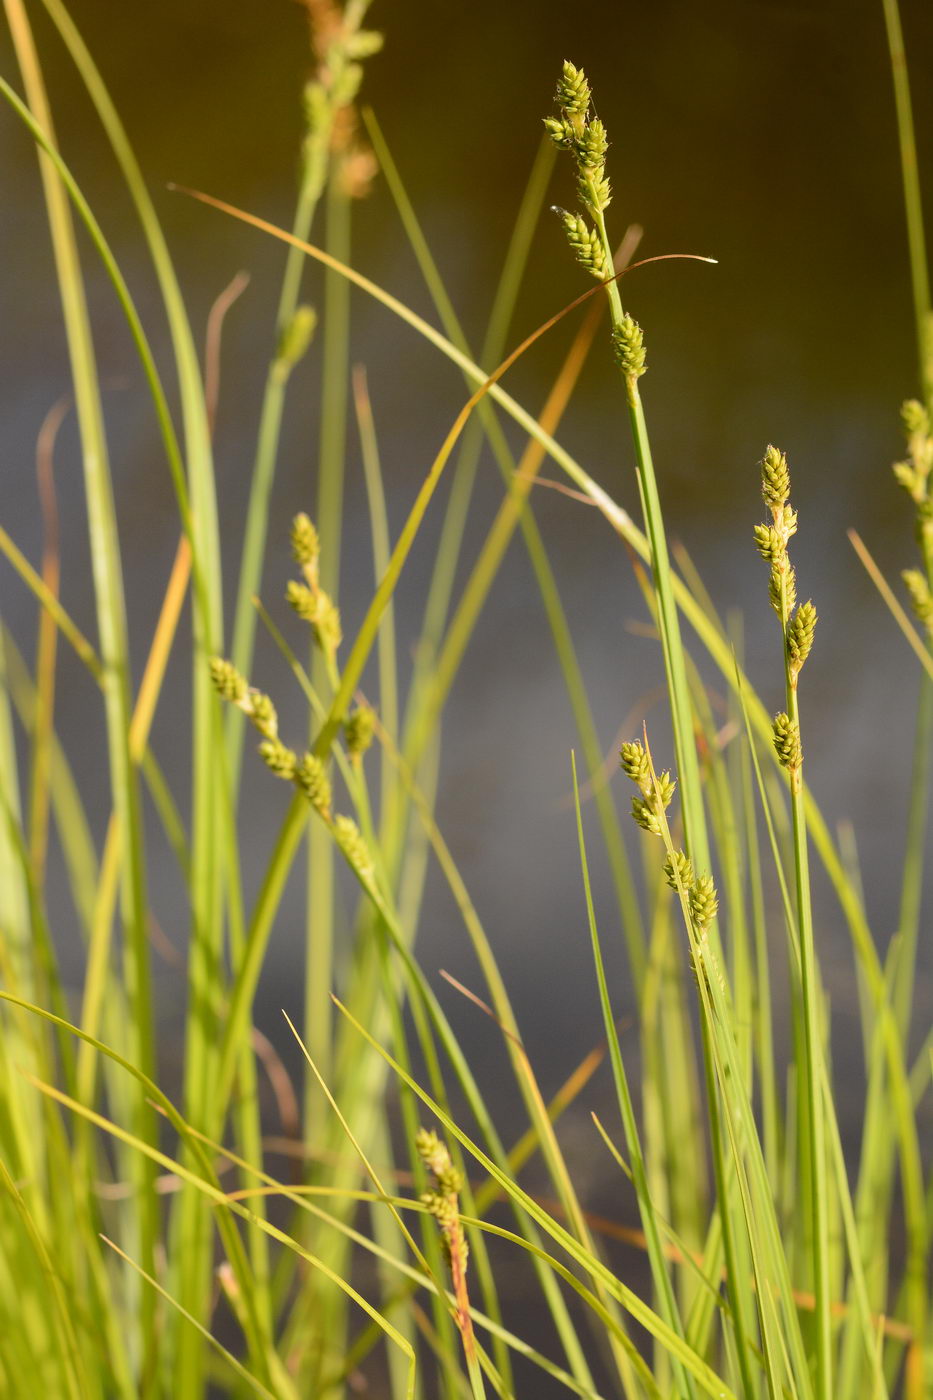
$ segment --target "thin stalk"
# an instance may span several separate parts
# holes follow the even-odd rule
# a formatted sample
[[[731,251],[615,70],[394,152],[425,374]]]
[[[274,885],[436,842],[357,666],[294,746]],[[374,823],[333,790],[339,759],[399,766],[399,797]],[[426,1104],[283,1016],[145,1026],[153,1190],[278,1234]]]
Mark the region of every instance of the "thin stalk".
[[[350,311],[350,286],[330,270],[325,275],[321,385],[321,409],[315,523],[323,545],[320,563],[320,584],[335,602],[339,599],[339,589],[348,402]],[[314,1069],[328,1081],[333,1079],[333,1039],[331,994],[334,984],[335,896],[335,848],[326,825],[315,819],[308,827],[306,867],[304,1037]],[[335,156],[326,193],[326,241],[329,252],[342,263],[350,260],[351,200],[340,177],[339,157]],[[323,1361],[346,1348],[347,1304],[343,1294],[328,1287],[316,1297],[317,1331]],[[303,1131],[306,1142],[326,1141],[326,1105],[322,1106],[315,1076],[309,1069],[305,1073]],[[311,663],[311,681],[316,693],[331,698],[338,683],[334,663],[315,648]],[[347,1268],[346,1243],[332,1234],[319,1236],[315,1250],[339,1273]],[[311,719],[311,738],[317,724]]]
[[[817,1331],[817,1359],[816,1392],[818,1400],[832,1400],[832,1341],[831,1292],[829,1270],[829,1204],[825,1134],[819,1066],[822,1059],[821,1000],[813,932],[806,822],[800,776],[791,773],[791,787],[795,882],[804,1024],[804,1064],[800,1066],[807,1106],[809,1169],[811,1180],[815,1316]],[[793,724],[800,726],[796,686],[788,678],[786,690],[787,712]]]
[[[286,353],[286,336],[297,311],[303,260],[296,246],[288,249],[278,303],[275,326],[276,350],[269,364],[261,410],[238,579],[231,652],[233,663],[242,674],[249,675],[252,665],[256,620],[252,598],[260,591],[268,525],[269,502],[273,484],[288,383],[295,366]],[[308,133],[303,154],[300,186],[292,228],[296,238],[307,239],[326,180],[331,129],[330,125]],[[242,758],[243,715],[233,706],[227,718],[227,745],[233,795],[237,796]]]
[[[365,369],[357,365],[353,375],[354,401],[369,510],[375,585],[388,567],[391,549],[383,478],[377,438]],[[390,604],[385,613],[378,637],[379,683],[379,711],[382,725],[393,741],[397,743],[399,706],[398,700],[397,657],[394,605]],[[389,794],[393,784],[393,770],[388,752],[383,750],[380,782],[380,793],[383,822],[388,814]]]
[[[933,411],[933,338],[931,334],[930,284],[922,201],[908,72],[897,0],[882,0],[895,102],[916,338],[918,379],[928,411]],[[927,674],[920,681],[898,929],[900,938],[891,994],[893,1014],[904,1051],[909,1034],[921,909],[931,755],[933,751],[933,684]],[[890,1134],[883,1129],[888,1101],[885,1054],[879,1036],[872,1044],[864,1140],[858,1192],[862,1258],[872,1286],[872,1301],[883,1307],[887,1282],[884,1244],[892,1194],[894,1161]],[[915,1224],[908,1228],[907,1300],[912,1325],[920,1330],[908,1354],[906,1392],[909,1397],[919,1396],[923,1388],[923,1329],[926,1323],[926,1251],[929,1228],[919,1202],[914,1172],[907,1175],[905,1199]],[[858,1361],[857,1338],[850,1328],[843,1351],[843,1380],[848,1388],[855,1385]],[[933,581],[933,551],[927,530],[918,530],[928,584]]]
[[[685,849],[698,870],[709,870],[711,864],[686,667],[677,609],[671,584],[672,572],[646,420],[636,375],[623,375],[631,430],[635,450],[639,491],[650,549],[650,562],[658,603],[659,630],[668,682],[676,760],[679,774],[684,828]],[[607,287],[612,325],[618,331],[625,319],[618,282],[612,280]],[[612,252],[603,217],[599,214],[598,225],[608,266],[612,266]]]
[[[930,289],[923,210],[908,71],[899,11],[898,0],[881,0],[887,35],[895,100],[912,287],[920,385],[929,410],[933,414],[933,341],[930,322],[931,312]]]
[[[57,650],[57,629],[51,616],[43,609],[40,616],[35,668],[37,705],[29,781],[29,845],[31,862],[37,886],[43,886],[47,852],[50,806],[50,743],[54,720]],[[58,430],[70,407],[70,400],[66,397],[59,400],[46,417],[41,428],[36,449],[36,471],[43,528],[42,577],[52,596],[59,597],[61,571],[59,515],[54,475],[54,449]]]
[[[349,373],[349,284],[329,271],[325,281],[321,401],[322,411],[318,459],[318,481],[315,523],[323,544],[320,566],[321,587],[337,602],[339,591]],[[305,938],[306,968],[304,1038],[312,1061],[327,1081],[331,1076],[332,1043],[330,995],[333,983],[334,891],[334,849],[327,830],[318,822],[313,822],[308,832],[307,898]],[[327,242],[332,255],[344,262],[349,260],[351,200],[337,178],[327,186]],[[318,693],[332,697],[337,678],[324,656],[315,650],[311,668],[312,685]],[[314,1076],[306,1074],[305,1131],[312,1139],[319,1114]]]
[[[572,756],[575,811],[584,893],[606,1037],[609,1045],[616,1095],[624,1130],[640,1217],[645,1234],[653,1281],[659,1302],[659,1315],[683,1339],[684,1332],[659,1231],[656,1210],[651,1198],[642,1147],[613,1013],[594,909],[588,869],[575,761]],[[694,1381],[675,1356],[673,1366],[679,1392],[693,1398],[696,1394]]]
[[[786,712],[775,719],[773,743],[789,777],[795,893],[794,919],[799,960],[802,1032],[796,1063],[799,1080],[805,1180],[806,1256],[812,1263],[815,1296],[816,1366],[815,1384],[817,1400],[832,1400],[832,1287],[829,1244],[830,1206],[824,1113],[832,1111],[829,1104],[824,1107],[822,1089],[823,1046],[821,988],[813,934],[807,827],[802,778],[803,756],[798,695],[799,674],[811,649],[816,616],[811,602],[796,606],[796,582],[786,546],[796,529],[796,514],[789,505],[790,479],[785,456],[769,446],[761,466],[762,492],[771,522],[756,529],[758,550],[771,565],[769,595],[781,626]]]

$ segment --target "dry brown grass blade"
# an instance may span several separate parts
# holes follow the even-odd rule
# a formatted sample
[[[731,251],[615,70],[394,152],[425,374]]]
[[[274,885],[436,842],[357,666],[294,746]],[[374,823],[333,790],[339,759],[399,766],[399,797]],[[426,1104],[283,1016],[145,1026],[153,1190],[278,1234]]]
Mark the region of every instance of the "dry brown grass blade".
[[[933,678],[933,658],[860,536],[854,529],[848,529],[848,537],[859,558],[911,647],[929,675]]]

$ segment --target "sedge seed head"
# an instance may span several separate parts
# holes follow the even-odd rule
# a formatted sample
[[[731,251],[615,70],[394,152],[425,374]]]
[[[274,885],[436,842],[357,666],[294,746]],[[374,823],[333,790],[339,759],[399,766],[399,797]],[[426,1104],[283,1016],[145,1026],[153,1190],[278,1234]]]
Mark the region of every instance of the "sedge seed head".
[[[691,916],[698,933],[704,933],[712,923],[718,910],[718,896],[712,877],[704,874],[696,880],[689,893],[689,904]]]
[[[688,892],[694,883],[694,873],[692,863],[684,851],[675,851],[667,857],[664,866],[664,872],[667,883],[675,891],[681,888]]]
[[[620,750],[620,765],[624,773],[644,792],[650,785],[650,768],[646,751],[641,743],[637,741],[623,743]]]
[[[295,776],[297,761],[297,755],[277,738],[267,738],[259,746],[259,753],[265,764],[275,776],[291,781]]]
[[[630,315],[626,314],[612,332],[612,345],[614,357],[626,379],[635,379],[644,374],[646,367],[646,354],[642,329]]]
[[[923,624],[929,628],[933,622],[933,598],[927,578],[922,572],[916,569],[902,570],[902,578],[908,593],[914,613]]]
[[[799,725],[790,719],[786,713],[782,712],[775,716],[772,725],[772,736],[775,749],[781,766],[791,770],[799,769],[802,759],[802,750]]]
[[[299,617],[312,624],[316,622],[318,606],[317,594],[307,585],[291,579],[286,586],[286,600]]]
[[[767,561],[774,561],[782,556],[784,549],[784,544],[780,534],[774,526],[769,524],[759,524],[753,527],[753,534],[756,547],[761,557]]]
[[[277,713],[271,698],[267,695],[255,689],[250,689],[243,704],[244,709],[254,726],[266,738],[274,741],[277,737],[278,731]]]
[[[769,445],[761,463],[762,495],[767,506],[773,510],[779,510],[784,507],[790,493],[789,470],[785,454],[773,446]]]
[[[638,797],[633,797],[631,807],[631,814],[637,825],[650,834],[661,836],[661,825],[653,803]]]
[[[216,656],[211,659],[210,666],[211,681],[221,698],[237,705],[244,700],[248,691],[248,683],[232,663],[222,657]]]
[[[307,513],[300,512],[293,519],[291,530],[291,545],[293,558],[299,566],[304,567],[316,564],[320,551],[320,543],[317,530]]]
[[[306,752],[296,766],[294,777],[297,784],[305,794],[314,809],[325,818],[329,816],[332,798],[331,787],[324,764],[318,756],[310,752]]]
[[[348,35],[345,41],[346,52],[350,58],[359,61],[381,52],[384,45],[384,37],[380,32],[361,29],[354,34]]]
[[[588,170],[599,171],[603,167],[609,143],[604,123],[597,118],[588,122],[576,145],[576,153],[580,165]]]
[[[782,619],[793,611],[796,603],[796,572],[784,557],[780,562],[772,565],[769,580],[769,600],[775,613]]]
[[[316,621],[316,634],[318,643],[326,653],[334,654],[342,641],[342,630],[339,610],[328,594],[321,590],[318,594],[318,609]]]
[[[810,599],[797,609],[787,629],[787,647],[792,671],[796,673],[800,671],[811,651],[817,618],[816,609]]]
[[[350,757],[359,758],[370,746],[374,735],[375,715],[369,706],[360,706],[353,710],[344,722],[344,739]]]
[[[582,216],[562,209],[557,209],[569,244],[578,262],[595,277],[603,281],[609,274],[605,251],[599,232],[588,225]]]
[[[591,97],[590,86],[583,72],[568,61],[564,61],[555,97],[555,103],[560,110],[572,116],[585,117],[590,105]]]
[[[900,461],[893,464],[892,470],[897,482],[913,499],[918,500],[922,497],[923,489],[923,479],[910,462]]]
[[[347,862],[364,884],[371,883],[375,870],[373,860],[366,842],[354,820],[347,816],[339,815],[333,820],[333,834],[338,846]]]
[[[610,181],[601,169],[591,170],[583,168],[579,173],[577,187],[581,203],[594,215],[603,212],[611,202],[612,194]]]
[[[416,1150],[428,1169],[433,1175],[445,1162],[449,1162],[449,1154],[445,1145],[434,1130],[422,1127],[418,1130],[415,1140]]]
[[[576,142],[576,134],[572,125],[566,118],[544,117],[544,123],[546,131],[555,146],[561,150],[573,150]]]
[[[930,422],[928,412],[922,403],[915,399],[908,399],[901,405],[901,416],[905,432],[909,436],[920,434],[927,436],[930,432]]]
[[[664,810],[668,808],[672,800],[676,787],[676,781],[672,777],[669,771],[666,770],[657,775],[654,792],[657,799]]]

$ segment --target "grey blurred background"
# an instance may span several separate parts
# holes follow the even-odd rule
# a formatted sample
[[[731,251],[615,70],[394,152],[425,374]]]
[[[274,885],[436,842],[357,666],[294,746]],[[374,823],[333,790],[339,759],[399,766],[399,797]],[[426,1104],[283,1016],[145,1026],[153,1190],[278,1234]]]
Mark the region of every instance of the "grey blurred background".
[[[891,81],[880,2],[835,0],[591,4],[376,2],[368,19],[387,34],[385,52],[367,63],[363,99],[374,107],[471,338],[477,343],[563,57],[585,67],[610,136],[614,235],[633,219],[646,228],[641,253],[701,252],[719,265],[672,262],[645,269],[626,282],[627,304],[645,328],[651,370],[642,383],[669,530],[689,547],[719,607],[745,610],[749,668],[767,704],[782,704],[778,637],[750,530],[761,514],[756,464],[769,440],[789,452],[800,523],[795,552],[802,596],[814,596],[822,622],[801,690],[811,782],[830,822],[854,820],[873,928],[882,947],[895,927],[918,667],[846,542],[855,525],[889,575],[915,562],[910,511],[889,470],[902,451],[898,404],[918,388]],[[240,268],[252,281],[227,320],[216,447],[230,601],[284,250],[269,239],[165,189],[170,180],[203,189],[286,226],[291,220],[301,128],[300,90],[311,66],[304,11],[288,0],[164,0],[156,7],[73,0],[71,11],[101,66],[155,194],[199,335],[212,301]],[[530,569],[516,541],[470,648],[448,710],[438,812],[510,983],[531,1056],[550,1092],[600,1035],[568,793],[573,724]],[[43,415],[68,386],[68,371],[34,153],[13,114],[0,112],[4,188],[0,226],[0,397],[2,521],[33,560],[41,548],[33,453]],[[532,500],[560,582],[604,745],[661,679],[658,646],[627,629],[645,613],[624,552],[597,513],[543,489]],[[145,391],[113,296],[91,252],[86,262],[107,396],[136,664],[142,663],[177,539],[177,514]],[[367,366],[395,531],[465,395],[458,373],[379,307],[354,293],[353,360]],[[168,350],[157,293],[130,207],[84,93],[38,6],[33,6],[64,151],[113,243],[162,355]],[[293,381],[279,465],[264,599],[296,642],[302,636],[280,599],[288,575],[287,520],[315,499],[319,360],[312,352]],[[559,436],[594,476],[638,518],[631,448],[618,384],[599,341]],[[430,317],[430,305],[384,183],[377,179],[369,200],[354,209],[354,265]],[[108,812],[103,720],[94,688],[63,649],[58,724],[99,827]],[[512,345],[586,286],[552,217],[543,216],[508,343]],[[66,423],[55,460],[65,522],[64,595],[70,611],[95,633],[75,428]],[[933,178],[933,7],[910,0],[902,6],[923,175]],[[341,600],[350,631],[371,591],[371,564],[357,440],[352,426]],[[818,933],[840,1045],[856,1045],[856,985],[841,916],[821,894]],[[267,1030],[282,1047],[278,1007],[296,1010],[299,887],[277,923],[259,1008]],[[479,980],[449,899],[432,879],[418,948],[430,975],[443,965],[474,987]],[[179,802],[186,803],[188,690],[183,651],[158,712],[153,738]],[[243,827],[248,879],[254,882],[284,804],[283,790],[247,759]],[[574,318],[550,333],[509,375],[508,388],[536,411],[576,328]],[[494,1086],[504,1070],[495,1027],[440,984],[454,1023],[466,1035],[481,1083]],[[592,873],[621,1013],[634,1011],[594,821]],[[170,937],[184,942],[184,906],[170,856],[155,842],[153,907]],[[255,670],[299,735],[303,706],[277,656],[263,645]],[[6,567],[1,568],[2,610],[22,646],[31,651],[36,608]],[[429,574],[431,548],[417,550],[399,590],[402,635],[411,638]],[[485,455],[465,557],[480,543],[502,495],[498,470]],[[849,1142],[860,1124],[860,1069],[838,1056]],[[183,997],[179,970],[160,967],[169,1048]],[[81,945],[66,899],[53,912],[76,979]],[[612,1176],[581,1117],[580,1175]],[[671,759],[663,708],[648,711],[656,754]],[[928,1021],[932,964],[925,936],[917,998]],[[550,202],[572,203],[570,172],[558,165]],[[20,88],[6,33],[0,33],[0,71]],[[443,492],[432,508],[425,536],[436,542]],[[309,266],[304,293],[319,301],[321,275]]]

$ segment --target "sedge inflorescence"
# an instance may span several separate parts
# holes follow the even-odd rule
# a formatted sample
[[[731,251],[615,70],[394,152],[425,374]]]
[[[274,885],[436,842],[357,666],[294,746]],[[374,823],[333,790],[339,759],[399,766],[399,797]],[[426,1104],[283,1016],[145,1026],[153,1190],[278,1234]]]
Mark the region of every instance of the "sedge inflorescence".
[[[796,715],[796,693],[799,675],[812,649],[818,614],[811,599],[797,606],[796,572],[789,558],[788,545],[798,526],[797,512],[790,505],[790,475],[786,455],[776,447],[769,445],[760,464],[762,495],[771,519],[754,527],[754,540],[759,553],[770,565],[769,600],[781,626],[784,639],[785,663],[788,697],[794,697],[787,710],[777,713],[772,724],[772,740],[780,763],[790,773],[793,784],[799,783],[803,757],[799,721]]]
[[[377,868],[366,839],[352,817],[333,813],[332,789],[325,757],[309,749],[300,754],[286,745],[279,735],[278,713],[270,696],[251,685],[228,658],[214,657],[210,663],[211,678],[219,697],[241,710],[262,737],[257,751],[270,772],[296,787],[331,831],[334,841],[362,885],[374,888]],[[324,652],[336,676],[336,652],[341,639],[339,611],[319,583],[320,542],[316,527],[304,512],[295,516],[291,529],[291,552],[302,574],[301,582],[291,581],[285,596],[298,614],[310,624],[316,645]],[[359,765],[375,734],[375,715],[367,705],[359,705],[344,719],[341,727],[347,754],[352,765]]]
[[[640,741],[623,743],[620,752],[620,767],[640,792],[632,800],[632,816],[636,823],[647,833],[663,837],[667,828],[666,814],[674,795],[676,784],[669,771],[653,772],[648,751]],[[712,877],[707,874],[696,877],[692,862],[683,850],[671,850],[665,862],[665,876],[671,888],[684,895],[696,934],[702,937],[708,930],[717,914],[718,898]]]
[[[609,142],[604,123],[591,112],[592,98],[590,86],[583,72],[565,61],[554,98],[558,115],[544,118],[545,128],[555,145],[572,156],[576,169],[577,193],[583,212],[573,212],[554,206],[577,262],[601,282],[613,277],[614,270],[603,217],[613,195],[605,165]],[[612,340],[613,355],[630,387],[646,370],[646,354],[641,326],[618,305],[613,309]]]

